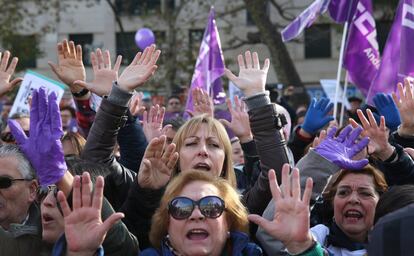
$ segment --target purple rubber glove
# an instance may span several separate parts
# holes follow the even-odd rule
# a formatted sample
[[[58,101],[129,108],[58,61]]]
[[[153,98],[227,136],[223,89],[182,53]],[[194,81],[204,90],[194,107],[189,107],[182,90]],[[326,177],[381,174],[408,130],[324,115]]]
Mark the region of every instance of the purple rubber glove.
[[[36,171],[40,185],[49,185],[57,183],[64,175],[67,170],[67,167],[64,159],[64,155],[60,139],[63,133],[60,114],[56,95],[53,91],[48,97],[45,88],[40,88],[38,91],[34,89],[30,114],[30,129],[29,131],[30,137],[27,137],[19,124],[14,120],[9,120],[8,124],[12,133],[21,149],[29,160]]]
[[[363,130],[360,126],[354,129],[349,125],[345,127],[338,137],[334,137],[337,130],[336,126],[330,129],[325,140],[315,148],[315,151],[325,158],[332,162],[338,166],[343,169],[360,169],[368,164],[368,159],[356,160],[352,160],[353,157],[361,151],[367,146],[369,142],[369,138],[365,137],[360,140],[357,139]]]

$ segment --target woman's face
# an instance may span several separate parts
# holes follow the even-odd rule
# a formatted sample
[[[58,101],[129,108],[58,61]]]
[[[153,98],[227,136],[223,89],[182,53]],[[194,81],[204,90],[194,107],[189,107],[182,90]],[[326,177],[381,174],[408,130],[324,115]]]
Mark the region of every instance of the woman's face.
[[[53,192],[49,192],[48,194],[42,202],[41,205],[42,227],[43,231],[42,236],[42,240],[52,244],[56,242],[60,236],[64,233],[64,219],[62,215],[57,206],[57,202]]]
[[[224,211],[221,216],[215,219],[207,218],[202,214],[197,206],[195,206],[193,211],[189,218],[182,220],[177,220],[170,216],[168,231],[170,241],[173,248],[183,255],[209,255],[216,256],[220,255],[229,236],[228,225],[226,219],[226,212]],[[178,196],[187,197],[195,201],[210,195],[221,197],[218,189],[212,184],[202,181],[193,181],[185,186]]]
[[[184,172],[191,170],[209,171],[216,176],[220,176],[223,168],[225,156],[224,146],[217,136],[209,130],[207,124],[202,124],[196,132],[196,133],[185,138],[179,151],[179,165],[181,171]]]
[[[244,164],[244,156],[243,151],[242,149],[239,141],[238,141],[231,143],[232,147],[232,156],[233,164],[236,165]]]
[[[365,174],[360,174],[350,173],[343,178],[338,184],[337,192],[336,192],[333,203],[334,207],[334,215],[336,223],[346,235],[355,241],[360,242],[365,242],[368,232],[373,225],[376,205],[379,199],[379,196],[375,189],[373,177]]]

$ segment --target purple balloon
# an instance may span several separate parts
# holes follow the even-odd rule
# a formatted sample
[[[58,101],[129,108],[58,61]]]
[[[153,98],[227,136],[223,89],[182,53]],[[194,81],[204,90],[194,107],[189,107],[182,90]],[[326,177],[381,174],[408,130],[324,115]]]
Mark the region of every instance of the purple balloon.
[[[149,46],[155,42],[155,38],[154,34],[150,29],[146,28],[142,28],[138,30],[135,35],[135,42],[138,47],[142,50]]]

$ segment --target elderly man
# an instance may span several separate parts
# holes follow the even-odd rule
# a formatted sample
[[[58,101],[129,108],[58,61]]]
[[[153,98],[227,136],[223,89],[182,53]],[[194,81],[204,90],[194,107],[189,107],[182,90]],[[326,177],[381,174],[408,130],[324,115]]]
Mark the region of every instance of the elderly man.
[[[9,145],[5,144],[0,146],[0,255],[21,255],[29,253],[34,256],[40,253],[42,245],[40,210],[38,206],[35,202],[38,184],[35,178],[34,170],[25,156],[16,145]]]

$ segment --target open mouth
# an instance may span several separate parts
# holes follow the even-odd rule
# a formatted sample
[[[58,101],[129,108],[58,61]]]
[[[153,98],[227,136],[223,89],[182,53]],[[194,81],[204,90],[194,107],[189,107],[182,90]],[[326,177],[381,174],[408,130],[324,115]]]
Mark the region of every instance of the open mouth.
[[[202,240],[206,239],[209,235],[209,234],[206,230],[200,229],[192,229],[187,233],[186,237],[191,240]]]
[[[48,223],[54,221],[54,218],[47,214],[43,214],[42,217],[42,219],[44,223]]]
[[[193,168],[198,170],[209,171],[210,171],[211,167],[208,164],[204,163],[197,163]]]
[[[357,221],[362,218],[363,218],[363,214],[360,211],[352,209],[353,210],[350,210],[346,211],[344,215],[345,217],[346,218],[351,221]]]

